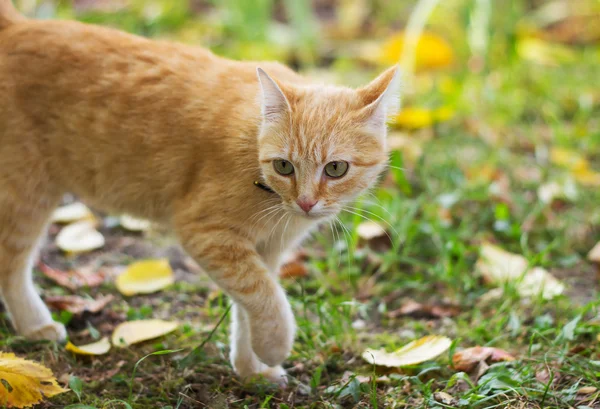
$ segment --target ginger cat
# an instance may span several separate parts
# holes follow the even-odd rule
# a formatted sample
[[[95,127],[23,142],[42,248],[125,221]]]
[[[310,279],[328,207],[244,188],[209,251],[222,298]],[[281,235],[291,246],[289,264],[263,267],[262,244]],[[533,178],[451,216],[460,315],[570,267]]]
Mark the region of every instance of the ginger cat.
[[[0,293],[17,332],[32,339],[65,340],[65,326],[55,322],[33,286],[31,269],[40,240],[44,237],[49,217],[65,192],[71,192],[90,205],[108,212],[123,212],[160,222],[172,228],[185,249],[232,299],[231,364],[241,377],[261,373],[280,383],[286,373],[280,366],[292,349],[296,324],[287,298],[276,277],[282,255],[299,244],[309,232],[338,213],[344,205],[373,184],[386,165],[386,115],[397,100],[398,77],[394,66],[362,89],[315,85],[280,64],[269,62],[239,62],[221,58],[204,49],[167,42],[153,41],[111,29],[65,21],[32,21],[20,15],[9,0],[0,0]],[[256,180],[273,191],[256,187]]]

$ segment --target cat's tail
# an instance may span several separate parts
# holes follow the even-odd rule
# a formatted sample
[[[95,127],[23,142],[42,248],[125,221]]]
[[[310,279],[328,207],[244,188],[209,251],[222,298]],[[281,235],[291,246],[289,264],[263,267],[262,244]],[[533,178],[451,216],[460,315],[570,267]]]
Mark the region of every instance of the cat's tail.
[[[24,21],[26,18],[16,10],[11,0],[0,0],[0,30],[1,30],[20,21]]]

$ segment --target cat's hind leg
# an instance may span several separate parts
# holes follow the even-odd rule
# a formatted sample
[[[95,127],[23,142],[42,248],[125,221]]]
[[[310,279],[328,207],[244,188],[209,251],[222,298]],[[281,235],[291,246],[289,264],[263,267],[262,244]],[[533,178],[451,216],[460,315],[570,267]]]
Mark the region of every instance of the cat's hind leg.
[[[36,258],[38,247],[45,234],[48,219],[58,200],[57,196],[51,199],[38,190],[38,196],[17,190],[12,186],[0,183],[0,294],[13,325],[17,333],[31,339],[42,339],[60,341],[66,340],[66,331],[64,326],[53,321],[50,312],[35,289],[32,277],[32,268]]]

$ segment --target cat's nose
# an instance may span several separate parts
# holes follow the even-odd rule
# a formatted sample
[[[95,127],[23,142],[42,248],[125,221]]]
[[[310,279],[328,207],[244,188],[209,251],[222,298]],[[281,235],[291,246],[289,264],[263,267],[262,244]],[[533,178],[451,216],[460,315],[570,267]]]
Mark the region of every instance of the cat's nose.
[[[302,197],[297,199],[297,203],[300,208],[307,213],[317,204],[318,200],[313,199],[309,199]]]

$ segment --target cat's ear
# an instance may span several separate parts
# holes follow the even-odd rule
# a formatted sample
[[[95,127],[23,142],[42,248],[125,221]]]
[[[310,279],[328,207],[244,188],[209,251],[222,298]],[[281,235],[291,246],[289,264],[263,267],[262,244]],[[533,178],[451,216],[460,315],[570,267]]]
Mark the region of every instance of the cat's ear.
[[[262,115],[265,123],[269,123],[276,122],[285,117],[291,110],[290,105],[285,95],[279,85],[262,69],[258,66],[257,73],[262,93],[261,108]]]
[[[363,102],[364,106],[361,111],[361,115],[367,128],[375,133],[380,133],[385,129],[387,120],[389,115],[398,111],[400,99],[400,84],[401,76],[398,66],[394,66],[385,71],[369,84],[357,90],[359,96]]]

